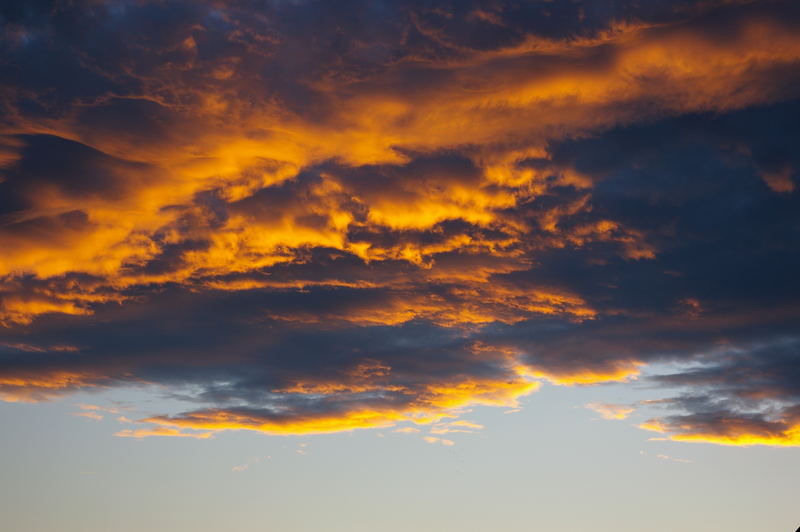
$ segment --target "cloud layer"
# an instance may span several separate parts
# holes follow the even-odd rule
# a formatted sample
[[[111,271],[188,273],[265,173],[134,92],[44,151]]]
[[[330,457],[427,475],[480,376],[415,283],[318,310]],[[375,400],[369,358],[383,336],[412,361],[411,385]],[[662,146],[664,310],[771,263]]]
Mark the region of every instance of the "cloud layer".
[[[611,7],[592,2],[408,2],[37,2],[1,7],[0,117],[0,397],[9,401],[46,401],[80,389],[154,385],[191,405],[184,413],[155,415],[120,436],[207,435],[219,430],[247,429],[279,434],[326,432],[447,420],[472,404],[512,406],[542,384],[583,385],[631,380],[656,361],[687,369],[652,380],[678,395],[649,402],[654,418],[642,425],[677,439],[733,444],[800,444],[799,324],[800,210],[797,189],[800,131],[800,7],[781,1],[620,2]],[[625,417],[625,405],[598,405],[602,415]]]

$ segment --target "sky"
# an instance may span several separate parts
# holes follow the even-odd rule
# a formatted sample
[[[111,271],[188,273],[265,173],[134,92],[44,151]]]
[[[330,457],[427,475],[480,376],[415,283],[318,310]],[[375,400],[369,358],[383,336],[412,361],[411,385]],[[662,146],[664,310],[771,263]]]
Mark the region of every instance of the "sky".
[[[252,0],[216,1],[14,0],[0,3],[0,449],[0,526],[12,531],[468,531],[489,530],[712,531],[795,530],[800,523],[796,482],[800,453],[800,3],[775,0],[528,0]]]

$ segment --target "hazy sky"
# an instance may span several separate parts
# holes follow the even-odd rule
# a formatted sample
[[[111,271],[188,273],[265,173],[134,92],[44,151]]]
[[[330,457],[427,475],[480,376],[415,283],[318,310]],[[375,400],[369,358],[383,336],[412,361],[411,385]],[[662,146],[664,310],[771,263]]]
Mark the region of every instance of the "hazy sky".
[[[0,528],[16,531],[404,531],[409,530],[794,531],[800,523],[796,484],[800,457],[800,3],[768,0],[636,1],[145,1],[7,1],[0,4],[0,446]]]

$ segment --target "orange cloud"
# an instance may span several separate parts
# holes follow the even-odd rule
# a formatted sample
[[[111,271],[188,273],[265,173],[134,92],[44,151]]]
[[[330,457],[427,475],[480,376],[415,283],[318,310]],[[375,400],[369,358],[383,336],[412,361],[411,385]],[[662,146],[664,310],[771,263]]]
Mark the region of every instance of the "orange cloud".
[[[33,298],[24,298],[12,297],[4,299],[0,304],[0,324],[8,327],[14,324],[28,324],[32,322],[35,317],[42,314],[53,313],[76,315],[86,315],[91,314],[91,310],[71,301],[62,301],[35,297]]]
[[[0,399],[9,402],[36,402],[49,400],[80,388],[99,386],[104,378],[96,374],[65,371],[54,371],[35,375],[31,374],[10,375],[0,376]]]
[[[438,247],[415,246],[383,247],[352,240],[351,231],[357,227],[373,231],[431,231],[444,221],[459,220],[480,227],[503,229],[513,243],[524,241],[527,228],[507,212],[559,183],[591,190],[591,180],[569,169],[556,169],[557,181],[548,184],[544,173],[519,167],[517,162],[532,155],[547,158],[546,142],[569,135],[583,135],[642,118],[647,109],[658,115],[739,108],[780,98],[784,91],[775,77],[763,73],[800,60],[800,42],[793,28],[777,18],[764,14],[732,24],[735,37],[723,42],[712,39],[695,19],[670,24],[620,23],[591,37],[549,40],[533,36],[514,46],[421,63],[400,62],[367,79],[339,84],[331,81],[314,87],[334,110],[321,120],[310,120],[258,95],[227,58],[209,68],[213,75],[202,79],[191,67],[174,79],[142,78],[143,93],[125,98],[109,95],[62,117],[31,121],[17,115],[5,134],[48,134],[92,148],[92,166],[110,174],[120,189],[110,193],[77,195],[64,186],[41,184],[27,194],[32,206],[19,218],[13,230],[0,231],[0,247],[9,251],[0,258],[0,275],[32,274],[44,278],[75,272],[101,276],[111,288],[150,283],[186,282],[199,276],[246,272],[300,260],[303,250],[318,247],[337,249],[370,260],[400,259],[423,265],[442,250],[470,250],[486,244],[460,234]],[[329,172],[301,201],[284,206],[268,219],[239,211],[217,224],[208,208],[195,203],[198,195],[212,191],[228,205],[294,180],[302,169],[332,159],[348,167],[401,166],[409,161],[408,151],[429,153],[471,146],[475,173],[468,177],[443,173],[381,189],[356,186]],[[537,213],[541,226],[554,235],[550,245],[582,245],[594,241],[619,240],[629,259],[651,259],[656,251],[637,234],[614,220],[602,220],[567,231],[558,228],[559,213]],[[170,119],[158,138],[150,141],[84,126],[81,113],[101,113],[131,101]],[[43,313],[85,314],[92,305],[68,298],[61,301],[4,301],[2,322],[24,324]],[[167,245],[178,245],[194,239],[206,240],[209,246],[184,252],[180,266],[160,273],[134,273],[135,267],[156,259]],[[11,136],[2,144],[7,165],[15,164],[24,143]],[[763,174],[774,189],[788,192],[791,182],[786,171]],[[396,80],[428,75],[433,82],[400,91]],[[482,322],[487,318],[470,310],[466,316],[443,317],[444,321]],[[573,214],[591,209],[585,201],[576,205]],[[189,54],[195,48],[181,43],[176,49]],[[165,82],[174,98],[164,97]]]
[[[787,166],[777,171],[762,171],[761,175],[764,181],[772,191],[780,193],[792,193],[795,189],[795,185],[792,179],[793,169],[791,166]]]
[[[446,446],[453,446],[456,444],[452,440],[430,436],[426,436],[422,438],[425,442],[433,444],[440,444]]]
[[[412,13],[412,27],[447,51],[433,54],[423,50],[364,69],[343,60],[324,65],[324,75],[298,72],[290,87],[305,94],[301,108],[268,77],[279,39],[243,25],[225,39],[231,45],[245,33],[256,38],[233,55],[205,54],[200,36],[178,35],[161,51],[137,41],[137,53],[171,54],[169,64],[126,66],[121,72],[92,72],[108,78],[124,77],[132,83],[52,105],[60,111],[25,114],[28,107],[48,103],[31,89],[0,93],[5,118],[0,133],[0,181],[12,204],[0,220],[0,325],[9,330],[29,331],[55,313],[79,320],[114,302],[125,310],[166,290],[210,294],[244,292],[303,295],[313,289],[347,289],[358,296],[321,304],[274,305],[247,319],[270,328],[327,330],[427,322],[456,335],[547,317],[577,325],[624,312],[557,283],[518,279],[537,272],[541,257],[552,250],[610,249],[602,261],[654,262],[661,253],[655,237],[594,205],[597,185],[604,177],[559,160],[553,146],[560,140],[585,138],[635,122],[694,113],[723,112],[780,101],[795,93],[792,73],[800,62],[800,38],[792,21],[739,6],[726,25],[725,37],[707,30],[718,4],[712,2],[668,22],[620,21],[591,33],[555,39],[532,35],[487,50],[457,44]],[[371,357],[321,376],[291,375],[264,389],[282,398],[328,401],[338,407],[289,413],[254,409],[220,408],[146,419],[156,428],[119,431],[121,437],[171,436],[205,438],[220,430],[252,430],[275,434],[307,434],[393,426],[405,422],[433,425],[432,434],[480,429],[466,421],[442,422],[469,405],[514,407],[544,381],[564,386],[633,381],[644,363],[631,350],[600,364],[556,356],[542,362],[522,362],[525,353],[474,342],[467,354],[488,365],[502,359],[501,369],[448,372],[434,380]],[[0,377],[0,398],[9,401],[39,401],[110,380],[100,371],[11,372]],[[677,439],[729,442],[795,441],[796,425],[786,422],[763,429],[731,420],[719,431],[646,424]],[[768,188],[784,197],[794,192],[792,165],[757,168]],[[696,329],[711,324],[698,300],[685,297],[683,315],[657,325]],[[32,354],[79,351],[12,341],[4,347]],[[631,410],[619,405],[587,404],[608,419],[623,419]],[[502,13],[487,8],[470,14],[475,19],[502,26]],[[449,445],[453,442],[429,436],[428,441]],[[99,417],[93,408],[77,415]]]
[[[484,428],[482,425],[464,420],[457,420],[457,421],[438,423],[431,427],[430,432],[432,434],[439,435],[451,433],[473,433],[478,430],[482,430]]]
[[[597,313],[579,297],[564,290],[543,287],[524,290],[519,287],[504,286],[499,283],[482,282],[463,285],[449,286],[441,283],[439,293],[426,293],[420,288],[411,286],[396,292],[390,288],[382,300],[365,305],[337,310],[329,314],[322,311],[306,310],[295,313],[275,313],[270,316],[276,319],[305,323],[334,323],[338,321],[347,321],[365,325],[394,325],[417,319],[424,319],[445,327],[454,327],[485,324],[495,322],[513,324],[526,319],[533,315],[557,315],[576,321],[594,318]]]
[[[179,430],[166,427],[153,427],[155,428],[133,429],[126,429],[119,431],[114,435],[118,437],[138,439],[155,436],[178,437],[184,437],[200,439],[207,439],[214,435],[210,432],[200,433],[191,433],[183,432]]]
[[[750,446],[754,445],[777,446],[800,446],[800,423],[781,420],[773,422],[759,423],[741,418],[729,417],[717,420],[712,426],[694,425],[690,422],[671,424],[654,418],[638,426],[642,429],[666,434],[668,439],[674,441],[701,443],[708,443],[732,446]]]
[[[93,411],[87,411],[83,412],[80,412],[72,413],[72,415],[80,417],[83,417],[95,420],[103,420],[104,416]]]
[[[593,402],[585,405],[586,408],[593,410],[601,415],[604,419],[613,420],[619,420],[627,418],[636,409],[625,405],[614,404],[599,402]]]
[[[620,360],[613,363],[611,367],[597,370],[582,368],[563,370],[556,372],[535,368],[522,370],[532,378],[538,378],[546,380],[553,384],[563,386],[590,385],[611,382],[626,382],[636,379],[640,373],[640,368],[645,364],[641,362]]]
[[[403,422],[412,422],[416,424],[432,424],[444,418],[456,417],[461,409],[471,405],[508,406],[517,406],[519,398],[535,391],[540,385],[518,374],[507,377],[506,380],[468,377],[450,382],[432,382],[421,388],[399,388],[410,400],[403,405],[388,407],[367,407],[355,402],[345,410],[333,413],[298,413],[294,415],[275,415],[268,412],[228,410],[220,409],[192,412],[174,417],[155,416],[141,421],[161,426],[211,431],[234,430],[250,430],[276,434],[309,434],[346,431],[357,429],[391,427]],[[382,386],[376,383],[364,388],[353,386],[298,385],[277,392],[288,394],[322,394],[332,396],[340,393],[355,394],[369,390],[399,391],[397,386]],[[479,425],[467,422],[442,424],[450,432],[478,429]],[[411,432],[407,426],[399,431]]]

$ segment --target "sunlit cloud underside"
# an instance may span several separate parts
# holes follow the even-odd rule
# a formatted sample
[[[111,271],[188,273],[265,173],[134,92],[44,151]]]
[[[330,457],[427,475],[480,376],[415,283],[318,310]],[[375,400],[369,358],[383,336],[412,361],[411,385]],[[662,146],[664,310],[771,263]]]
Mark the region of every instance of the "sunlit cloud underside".
[[[27,402],[59,400],[72,392],[137,387],[185,401],[185,411],[142,416],[116,434],[121,437],[182,436],[205,438],[226,429],[301,434],[422,425],[458,432],[461,414],[474,405],[514,408],[543,385],[566,386],[645,382],[653,398],[633,405],[589,405],[606,419],[624,419],[637,409],[651,417],[639,426],[674,440],[736,445],[800,445],[800,234],[800,150],[800,5],[787,1],[622,2],[618,3],[407,2],[96,2],[2,7],[0,72],[0,399]],[[644,374],[654,362],[678,368],[672,373]]]

